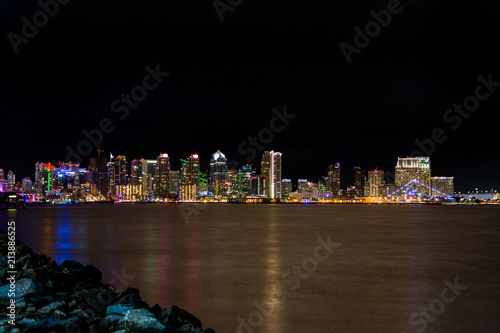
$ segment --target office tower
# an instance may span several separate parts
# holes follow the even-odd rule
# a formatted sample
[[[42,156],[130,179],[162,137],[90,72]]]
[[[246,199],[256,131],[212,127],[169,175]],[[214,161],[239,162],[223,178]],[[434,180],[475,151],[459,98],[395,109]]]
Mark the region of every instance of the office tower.
[[[367,196],[372,197],[377,197],[386,196],[386,192],[384,175],[384,171],[376,169],[375,170],[369,171],[368,174],[367,184],[368,190]]]
[[[195,201],[197,198],[197,187],[196,185],[188,184],[180,184],[179,186],[178,197],[180,201]]]
[[[201,195],[205,196],[208,195],[209,183],[209,175],[208,177],[209,172],[207,171],[205,172],[200,172],[200,182],[198,192],[201,197]]]
[[[341,193],[340,188],[340,174],[341,168],[340,163],[335,163],[337,164],[331,165],[329,167],[327,179],[327,190],[332,192],[332,196],[340,196]]]
[[[238,170],[236,169],[228,169],[227,179],[224,185],[224,194],[223,194],[225,197],[238,198],[240,193],[240,189],[238,181]]]
[[[283,198],[288,198],[290,193],[294,192],[293,191],[293,185],[291,179],[282,179],[282,194]]]
[[[355,181],[354,186],[355,188],[354,193],[356,197],[363,197],[364,195],[364,190],[365,184],[364,186],[365,178],[365,174],[363,170],[359,167],[355,167]]]
[[[282,196],[281,180],[282,174],[282,154],[279,152],[269,151],[265,151],[262,156],[261,165],[261,175],[265,177],[264,182],[264,196],[268,198],[277,199],[281,198]]]
[[[7,189],[6,191],[14,191],[15,185],[15,175],[12,170],[9,170],[6,181]]]
[[[114,199],[116,195],[116,176],[115,159],[111,152],[110,155],[109,162],[106,163],[106,166],[108,175],[107,180],[108,178],[108,193],[107,195],[109,199]]]
[[[430,191],[429,187],[431,186],[430,181],[431,174],[430,165],[430,157],[414,157],[398,158],[397,164],[395,168],[395,185],[398,189],[404,186],[414,179],[427,186],[425,186],[418,184],[413,185],[411,190],[414,190],[423,195],[430,195]],[[401,191],[399,192],[404,195],[407,192]]]
[[[241,197],[245,197],[251,195],[251,191],[250,190],[251,186],[250,181],[251,183],[251,178],[256,175],[256,171],[251,167],[253,166],[248,164],[246,165],[241,167],[238,171],[238,176],[239,192]]]
[[[250,178],[250,196],[255,197],[262,197],[266,194],[264,194],[264,189],[265,177],[261,175],[255,175]]]
[[[33,190],[33,181],[28,177],[24,178],[23,177],[22,184],[22,192],[25,193],[31,193]]]
[[[155,169],[155,186],[154,193],[157,197],[162,198],[166,198],[170,193],[170,184],[169,180],[170,174],[170,159],[167,153],[163,153],[165,154],[160,154],[157,158]]]
[[[298,185],[297,190],[299,193],[306,192],[308,191],[309,187],[309,183],[307,179],[298,179]]]
[[[169,188],[170,194],[175,196],[176,195],[178,194],[179,184],[179,171],[170,171]]]
[[[35,174],[34,189],[37,196],[42,196],[43,194],[43,189],[44,181],[43,176],[45,163],[38,162],[36,163],[35,164]]]
[[[54,188],[62,190],[71,190],[80,185],[80,183],[84,181],[83,177],[85,173],[85,169],[81,169],[79,163],[65,162],[59,162],[59,166],[54,168],[54,178],[53,184]]]
[[[143,191],[143,195],[153,195],[155,186],[155,180],[156,166],[157,160],[151,159],[147,159],[141,158],[140,162],[141,164],[142,179]]]
[[[90,193],[94,196],[98,197],[100,201],[101,200],[105,199],[109,193],[108,174],[107,157],[100,157],[100,153],[102,150],[97,149],[98,155],[99,156],[90,158],[90,164],[89,168],[90,174]]]
[[[208,187],[209,194],[213,195],[216,197],[222,195],[223,191],[222,189],[223,185],[227,179],[227,159],[225,155],[219,150],[213,154],[210,161],[209,180],[209,189]]]
[[[196,186],[196,192],[199,193],[200,177],[200,166],[199,157],[197,154],[193,154],[186,159],[181,159],[181,166],[179,171],[180,173],[180,185],[192,185]]]
[[[441,196],[446,195],[453,196],[454,194],[454,177],[431,177],[431,188],[433,189],[431,195],[434,196]]]
[[[127,185],[128,181],[127,182],[128,176],[128,166],[127,159],[125,155],[119,155],[114,159],[115,173],[115,184],[116,186],[121,185]]]
[[[131,161],[130,172],[130,184],[134,186],[141,185],[142,185],[142,160],[139,160],[135,159]]]

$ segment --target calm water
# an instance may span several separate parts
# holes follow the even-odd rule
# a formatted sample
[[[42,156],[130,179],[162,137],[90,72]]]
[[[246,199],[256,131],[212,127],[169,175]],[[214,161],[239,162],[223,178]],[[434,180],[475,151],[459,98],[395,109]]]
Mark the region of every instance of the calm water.
[[[46,254],[60,262],[68,258],[95,264],[103,273],[105,282],[113,282],[118,289],[129,286],[140,289],[142,297],[151,305],[157,303],[164,308],[175,304],[193,313],[202,320],[204,327],[213,327],[218,333],[241,332],[326,332],[344,333],[367,332],[500,332],[500,206],[397,206],[369,205],[206,205],[199,209],[191,205],[153,204],[117,204],[112,205],[83,205],[60,207],[31,207],[25,211],[0,211],[3,229],[7,218],[17,222],[18,238],[37,252]],[[469,286],[457,297],[445,292],[450,304],[440,301],[445,279],[452,281],[458,276],[458,284]],[[332,242],[340,245],[330,253],[319,247],[318,236],[326,241],[329,234]],[[413,327],[408,323],[412,313],[430,305],[437,315],[413,315]],[[300,265],[298,272],[289,271],[295,265]],[[125,273],[126,277],[116,278],[117,273]],[[309,272],[303,271],[303,263]]]

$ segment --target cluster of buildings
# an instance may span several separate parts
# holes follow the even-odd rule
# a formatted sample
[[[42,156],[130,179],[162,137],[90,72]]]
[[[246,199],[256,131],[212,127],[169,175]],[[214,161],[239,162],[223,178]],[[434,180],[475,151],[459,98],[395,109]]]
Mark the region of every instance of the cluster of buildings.
[[[159,154],[155,159],[129,159],[124,155],[103,157],[98,149],[98,156],[91,157],[89,168],[83,168],[77,163],[68,162],[48,163],[36,162],[35,167],[35,179],[24,178],[21,183],[16,183],[14,173],[9,171],[6,178],[2,169],[0,169],[0,191],[17,191],[31,196],[32,200],[44,200],[64,202],[77,201],[227,201],[235,200],[308,201],[343,201],[360,202],[358,198],[399,198],[449,196],[454,195],[454,177],[431,177],[430,157],[414,157],[398,158],[393,177],[387,177],[383,170],[376,169],[366,172],[358,166],[354,168],[354,184],[345,189],[341,188],[341,164],[337,163],[329,166],[327,174],[316,182],[300,178],[295,185],[291,179],[282,178],[282,153],[273,151],[265,151],[261,156],[260,171],[248,164],[237,169],[230,169],[225,155],[220,151],[216,151],[210,158],[209,170],[201,170],[199,155],[193,154],[180,161],[180,170],[172,170],[170,156],[166,153]]]

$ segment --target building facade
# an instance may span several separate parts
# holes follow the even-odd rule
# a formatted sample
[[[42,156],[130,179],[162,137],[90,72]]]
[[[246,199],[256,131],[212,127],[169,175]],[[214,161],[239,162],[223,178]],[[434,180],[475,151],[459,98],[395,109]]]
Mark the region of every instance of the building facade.
[[[416,184],[415,190],[423,195],[431,196],[429,187],[431,186],[431,172],[430,157],[408,157],[406,158],[398,158],[397,164],[395,168],[395,185],[398,189],[404,186],[414,179],[425,185]]]

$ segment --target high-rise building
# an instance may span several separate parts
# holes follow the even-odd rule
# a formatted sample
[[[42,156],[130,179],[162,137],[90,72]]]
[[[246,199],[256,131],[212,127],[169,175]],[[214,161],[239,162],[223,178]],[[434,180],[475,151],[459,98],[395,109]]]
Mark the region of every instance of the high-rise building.
[[[331,165],[329,167],[327,179],[327,191],[331,191],[333,197],[334,196],[340,196],[341,193],[340,188],[340,174],[341,168],[340,163],[335,163],[337,164]]]
[[[306,179],[298,179],[298,184],[297,191],[300,193],[308,191],[309,187],[309,181]]]
[[[119,155],[114,159],[115,173],[115,184],[116,186],[120,185],[125,186],[123,185],[127,185],[128,181],[127,182],[128,176],[128,166],[127,159],[125,155]]]
[[[170,193],[170,183],[169,179],[170,175],[170,159],[167,153],[158,155],[155,167],[155,186],[154,193],[157,197],[162,198],[166,198]]]
[[[143,195],[153,195],[155,186],[155,180],[156,166],[157,160],[151,159],[147,159],[141,158],[140,162],[141,162],[142,183]]]
[[[386,196],[385,192],[386,190],[385,186],[384,171],[376,169],[375,170],[369,171],[368,174],[368,178],[366,183],[367,185],[367,189],[368,191],[367,196],[372,197],[377,197]]]
[[[430,159],[429,157],[414,157],[398,158],[397,164],[395,168],[395,185],[398,189],[404,186],[414,179],[425,185],[415,184],[415,190],[423,195],[430,196],[430,188],[431,184],[430,180],[431,176]],[[404,190],[399,193],[405,194]]]
[[[131,161],[130,172],[130,184],[134,186],[141,185],[142,185],[142,164],[143,166],[142,160],[139,160],[135,159]]]
[[[179,171],[170,171],[169,188],[171,196],[172,195],[176,195],[178,194],[179,186]]]
[[[454,177],[431,177],[431,188],[433,189],[431,195],[434,196],[441,196],[445,195],[452,196],[454,195]]]
[[[224,183],[227,179],[227,157],[219,150],[213,154],[210,161],[209,180],[209,189],[208,187],[209,194],[213,195],[216,197],[222,196]]]
[[[86,170],[80,167],[79,163],[65,162],[59,162],[59,166],[54,168],[53,188],[61,190],[72,190],[76,187],[80,186],[80,184],[84,182],[84,177],[86,173]]]
[[[14,191],[15,187],[15,175],[13,171],[11,170],[10,169],[7,175],[7,179],[6,183],[7,187],[6,191]]]
[[[4,177],[4,170],[2,169],[0,169],[0,192],[3,192],[4,190],[6,181]]]
[[[275,199],[280,199],[282,196],[282,188],[281,184],[282,174],[282,154],[279,152],[269,151],[265,151],[262,156],[261,165],[261,175],[265,177],[264,182],[264,193],[265,197]]]
[[[264,187],[265,177],[260,175],[256,175],[251,177],[250,182],[250,196],[255,197],[263,197],[264,195]]]
[[[106,199],[109,195],[108,173],[107,158],[105,157],[100,157],[100,151],[98,148],[98,157],[90,157],[90,164],[89,168],[90,174],[90,193],[94,196],[98,197],[99,200]]]
[[[291,179],[282,179],[282,197],[284,198],[288,198],[290,193],[294,192],[293,191],[293,185]]]
[[[245,197],[251,195],[250,186],[251,188],[251,178],[256,175],[256,171],[251,167],[253,166],[248,164],[246,165],[241,167],[238,171],[238,189],[240,196],[241,197]]]
[[[180,185],[192,185],[196,186],[197,194],[199,190],[200,180],[200,163],[198,154],[192,154],[186,159],[181,159],[180,178]]]
[[[25,193],[31,193],[33,190],[33,181],[28,177],[24,178],[23,177],[22,184],[22,192]]]
[[[364,193],[365,181],[365,174],[363,170],[359,167],[355,167],[355,182],[354,184],[355,188],[354,193],[356,197],[362,197],[366,194]]]

